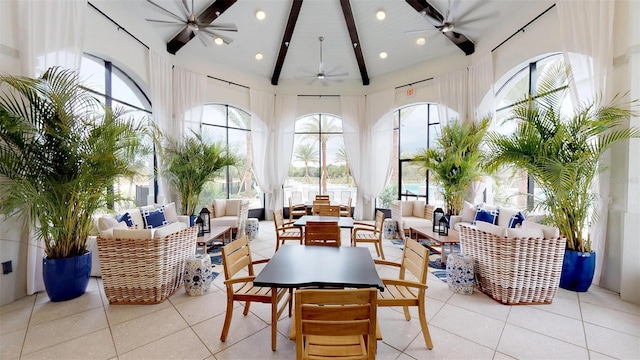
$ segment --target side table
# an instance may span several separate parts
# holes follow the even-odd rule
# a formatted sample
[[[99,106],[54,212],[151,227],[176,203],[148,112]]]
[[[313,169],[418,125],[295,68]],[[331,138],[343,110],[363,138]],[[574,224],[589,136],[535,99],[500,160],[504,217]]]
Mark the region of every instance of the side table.
[[[473,293],[475,280],[474,277],[474,263],[473,258],[469,255],[464,255],[452,253],[447,257],[446,264],[446,278],[449,289],[457,293],[465,295],[469,295]]]
[[[388,218],[384,220],[383,225],[383,235],[384,239],[394,239],[399,238],[398,233],[397,222],[392,219]]]
[[[191,296],[196,296],[205,294],[209,291],[213,278],[211,261],[209,255],[205,253],[206,254],[200,254],[190,255],[186,257],[184,278],[185,292]]]
[[[258,236],[259,232],[259,220],[256,218],[249,218],[247,219],[246,228],[247,234],[250,240],[254,240]]]

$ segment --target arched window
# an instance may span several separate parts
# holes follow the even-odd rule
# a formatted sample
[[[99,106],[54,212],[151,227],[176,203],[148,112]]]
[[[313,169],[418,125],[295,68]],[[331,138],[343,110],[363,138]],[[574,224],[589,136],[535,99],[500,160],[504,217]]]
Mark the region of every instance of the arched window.
[[[432,103],[424,103],[407,106],[396,110],[394,114],[394,126],[392,164],[392,170],[388,184],[384,191],[377,199],[377,208],[391,209],[391,201],[398,199],[410,200],[415,199],[423,199],[432,204],[443,203],[442,196],[429,176],[413,161],[413,157],[423,149],[428,148],[440,134],[440,124],[437,105]]]
[[[546,70],[564,61],[562,54],[556,53],[545,55],[521,65],[504,75],[496,84],[495,88],[498,89],[495,96],[496,116],[491,131],[507,134],[513,131],[516,125],[513,121],[508,121],[513,106],[527,94],[534,96],[537,82],[544,74]],[[487,188],[487,202],[501,206],[522,209],[533,209],[536,201],[540,199],[543,194],[536,188],[535,184],[525,171],[513,168],[506,168],[495,174]],[[571,111],[571,99],[567,97],[562,108]]]
[[[342,119],[336,116],[328,114],[314,114],[304,116],[296,120],[295,129],[294,145],[290,170],[284,185],[284,200],[287,207],[289,197],[306,202],[312,201],[316,194],[328,194],[333,201],[343,203],[347,196],[351,197],[353,207],[355,202],[356,188],[350,173],[344,143],[342,123]]]
[[[141,121],[151,116],[151,104],[149,99],[136,82],[123,70],[111,62],[89,54],[84,54],[79,74],[87,89],[95,95],[102,103],[111,108],[119,107],[128,110],[127,115],[134,121]],[[156,184],[154,177],[154,161],[153,155],[138,157],[137,169],[141,174],[133,179],[120,178],[113,186],[113,192],[126,200],[113,206],[117,209],[124,209],[134,206],[142,206],[155,202]]]
[[[212,203],[214,199],[244,199],[250,201],[250,208],[264,208],[264,196],[262,190],[258,186],[252,170],[253,161],[252,156],[251,119],[250,114],[236,107],[220,104],[208,104],[203,107],[202,128],[206,138],[226,144],[229,151],[239,157],[240,161],[237,165],[226,168],[220,176],[213,181],[206,184],[200,197],[199,208]]]

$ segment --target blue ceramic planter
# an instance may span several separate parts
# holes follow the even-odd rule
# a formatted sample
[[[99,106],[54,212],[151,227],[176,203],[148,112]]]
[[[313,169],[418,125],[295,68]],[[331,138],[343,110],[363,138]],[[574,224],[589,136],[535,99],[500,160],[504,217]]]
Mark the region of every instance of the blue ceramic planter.
[[[91,252],[79,256],[67,258],[51,259],[43,257],[43,277],[47,294],[52,302],[66,301],[80,296],[84,294],[88,285],[91,271]]]
[[[564,289],[579,292],[584,292],[588,291],[593,279],[595,271],[596,256],[596,252],[581,252],[570,250],[565,250],[564,258],[559,286]]]

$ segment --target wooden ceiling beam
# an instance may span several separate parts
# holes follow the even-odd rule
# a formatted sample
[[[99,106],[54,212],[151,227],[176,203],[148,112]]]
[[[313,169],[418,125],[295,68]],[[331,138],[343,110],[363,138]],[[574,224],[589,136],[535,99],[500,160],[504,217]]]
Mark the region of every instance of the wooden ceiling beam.
[[[271,80],[271,85],[278,85],[279,77],[281,73],[282,69],[290,43],[301,8],[303,0],[293,0],[292,5],[280,48],[277,60],[276,62]]]
[[[359,39],[350,3],[349,0],[340,0],[342,11],[344,16],[348,31],[350,36],[351,42],[358,65],[362,79],[363,85],[369,85],[370,83],[365,63],[361,45]]]
[[[425,0],[407,0],[405,1],[420,14],[432,25],[440,31],[444,21],[444,16],[435,8]],[[440,32],[462,50],[467,56],[475,52],[475,44],[463,34],[454,31]]]
[[[198,15],[198,22],[204,24],[210,24],[233,5],[238,0],[217,0],[209,6]],[[172,38],[167,44],[167,51],[172,54],[175,54],[192,39],[197,35],[194,32],[185,27],[182,31]]]

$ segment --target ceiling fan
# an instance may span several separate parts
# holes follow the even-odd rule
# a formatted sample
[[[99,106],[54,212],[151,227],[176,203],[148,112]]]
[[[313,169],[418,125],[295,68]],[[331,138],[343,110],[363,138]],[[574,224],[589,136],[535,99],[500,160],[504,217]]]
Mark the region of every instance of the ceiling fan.
[[[320,59],[318,71],[315,75],[311,84],[317,80],[332,80],[337,77],[348,76],[350,73],[333,73],[338,67],[331,70],[325,70],[323,60],[323,45],[324,37],[320,36],[318,39],[320,44],[319,48],[320,50]],[[322,85],[327,85],[324,81]],[[340,81],[342,81],[338,79],[334,80]]]
[[[237,28],[235,24],[224,23],[214,24],[201,20],[201,16],[195,13],[194,0],[191,0],[191,7],[186,0],[181,0],[181,5],[183,12],[183,17],[163,7],[151,0],[146,0],[156,8],[173,19],[169,20],[145,19],[146,21],[163,25],[174,26],[181,26],[183,28],[178,35],[188,31],[190,37],[197,36],[205,46],[209,46],[211,41],[217,44],[230,44],[234,40],[226,36],[222,35],[217,31],[222,31],[237,32]]]

